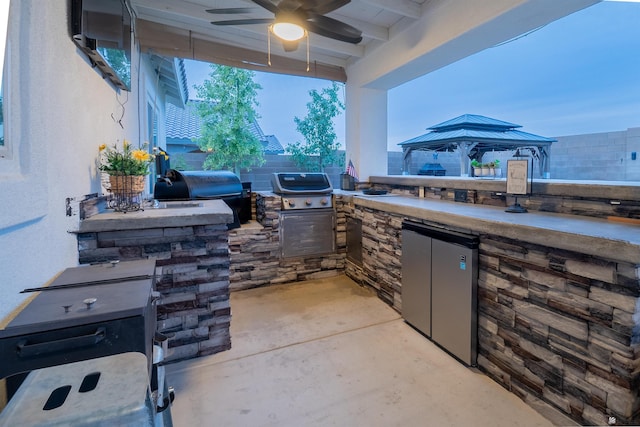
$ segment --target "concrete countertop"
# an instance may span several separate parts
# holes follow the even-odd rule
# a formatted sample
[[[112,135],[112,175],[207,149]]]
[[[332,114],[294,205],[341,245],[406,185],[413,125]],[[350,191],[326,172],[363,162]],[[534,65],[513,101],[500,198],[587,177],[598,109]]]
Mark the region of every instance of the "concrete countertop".
[[[352,202],[356,205],[429,221],[471,231],[475,233],[485,233],[598,256],[609,254],[614,258],[637,264],[640,259],[640,227],[633,225],[600,219],[569,215],[531,211],[527,213],[507,213],[500,207],[443,201],[390,194],[379,196],[368,196],[358,192],[337,191],[341,196],[352,197]]]
[[[565,196],[608,199],[613,200],[640,200],[640,183],[629,181],[585,181],[549,179],[534,179],[532,183],[533,193],[538,195]],[[413,175],[389,175],[387,176],[372,176],[368,179],[370,184],[383,184],[422,187],[476,190],[499,192],[506,192],[506,178],[493,179],[445,176],[440,177]]]
[[[223,200],[197,200],[185,202],[165,202],[169,205],[174,204],[198,204],[202,206],[191,207],[157,208],[149,207],[144,210],[124,213],[111,211],[97,214],[80,222],[78,229],[71,232],[79,233],[155,228],[203,225],[228,224],[233,222],[233,212]]]

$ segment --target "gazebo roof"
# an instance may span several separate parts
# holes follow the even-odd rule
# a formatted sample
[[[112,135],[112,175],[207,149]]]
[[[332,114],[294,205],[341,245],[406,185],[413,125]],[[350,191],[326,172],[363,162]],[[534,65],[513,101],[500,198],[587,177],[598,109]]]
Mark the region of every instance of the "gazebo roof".
[[[491,151],[508,151],[523,148],[529,148],[536,156],[540,157],[540,166],[543,174],[549,171],[549,157],[551,144],[557,140],[517,130],[522,126],[480,115],[465,114],[428,128],[429,132],[398,144],[403,148],[403,172],[408,172],[410,164],[410,156],[413,151],[436,151],[451,152],[456,151],[460,153],[461,169],[461,174],[467,174],[469,159],[481,160],[484,154]]]
[[[427,128],[430,132],[400,143],[404,150],[410,149],[415,150],[454,151],[460,142],[476,142],[476,150],[484,152],[494,150],[509,150],[522,147],[541,146],[547,146],[557,140],[517,130],[523,126],[479,115],[466,114]]]
[[[515,124],[479,115],[469,114],[465,114],[446,121],[428,128],[430,130],[443,131],[451,129],[467,128],[467,129],[475,127],[486,129],[492,128],[498,130],[505,129],[519,128],[523,126]]]

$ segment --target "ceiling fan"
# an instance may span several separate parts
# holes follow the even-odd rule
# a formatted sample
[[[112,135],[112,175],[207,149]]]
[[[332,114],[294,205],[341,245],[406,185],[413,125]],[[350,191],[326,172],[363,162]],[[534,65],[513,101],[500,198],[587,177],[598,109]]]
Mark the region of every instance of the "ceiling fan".
[[[303,38],[307,31],[340,41],[356,44],[362,40],[362,32],[353,26],[323,15],[350,3],[350,0],[281,0],[276,4],[269,0],[251,0],[256,4],[273,13],[273,18],[242,19],[214,21],[210,23],[221,26],[260,24],[272,24],[268,29],[282,40],[286,51],[292,51],[297,48],[299,40]],[[220,8],[218,9],[208,9],[207,12],[214,14],[238,14],[251,12],[253,8]]]

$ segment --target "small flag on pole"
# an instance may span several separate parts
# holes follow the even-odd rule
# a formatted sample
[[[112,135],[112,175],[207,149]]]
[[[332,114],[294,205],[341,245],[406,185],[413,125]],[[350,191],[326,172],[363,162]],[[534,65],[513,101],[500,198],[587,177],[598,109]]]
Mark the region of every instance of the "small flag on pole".
[[[357,173],[355,168],[351,160],[349,160],[349,163],[347,168],[346,173],[351,176],[357,181],[358,179]]]

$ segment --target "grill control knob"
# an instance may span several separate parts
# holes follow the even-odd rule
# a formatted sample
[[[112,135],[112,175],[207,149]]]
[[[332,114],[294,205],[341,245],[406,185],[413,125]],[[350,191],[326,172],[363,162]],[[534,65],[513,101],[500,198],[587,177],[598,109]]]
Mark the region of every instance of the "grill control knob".
[[[326,205],[328,204],[328,200],[325,196],[325,198],[322,198],[320,201],[321,205]]]
[[[309,198],[305,200],[305,205],[307,206],[311,206],[312,204],[312,200]]]
[[[97,298],[88,298],[83,300],[83,303],[86,304],[88,310],[89,309],[90,309],[97,300]]]
[[[287,202],[290,207],[295,207],[295,201],[293,200],[288,200],[284,201]]]

